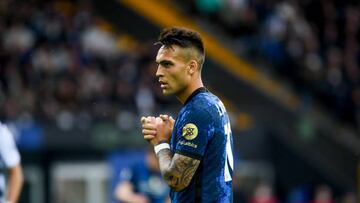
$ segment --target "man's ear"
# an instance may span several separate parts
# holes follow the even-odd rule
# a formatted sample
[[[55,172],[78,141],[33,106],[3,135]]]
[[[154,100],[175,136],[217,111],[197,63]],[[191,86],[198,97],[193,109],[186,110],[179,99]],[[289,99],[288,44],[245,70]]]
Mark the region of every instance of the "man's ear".
[[[188,72],[192,75],[196,72],[198,68],[198,64],[196,60],[190,60],[188,68]]]

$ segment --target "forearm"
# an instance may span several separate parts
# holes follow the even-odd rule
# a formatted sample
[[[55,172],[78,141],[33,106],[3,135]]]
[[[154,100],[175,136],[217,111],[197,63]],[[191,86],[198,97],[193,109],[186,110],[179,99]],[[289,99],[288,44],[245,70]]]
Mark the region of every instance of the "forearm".
[[[176,191],[179,191],[183,189],[188,186],[195,172],[199,165],[200,161],[195,159],[190,158],[179,154],[172,155],[172,152],[168,149],[162,149],[157,155],[159,162],[160,170],[163,177],[169,186]]]
[[[172,158],[173,156],[170,150],[168,149],[162,149],[157,155],[159,161],[159,165],[161,173],[168,185],[174,189],[176,188],[179,182],[179,178],[174,166],[172,163]]]
[[[10,174],[8,184],[7,201],[11,202],[12,203],[16,203],[18,199],[19,198],[23,183],[23,176],[22,169],[20,165],[18,165],[11,169],[10,170]]]
[[[116,187],[115,194],[116,199],[126,203],[139,202],[146,202],[146,197],[140,194],[138,194],[133,191],[133,187],[131,183],[129,182],[124,182],[120,184]]]

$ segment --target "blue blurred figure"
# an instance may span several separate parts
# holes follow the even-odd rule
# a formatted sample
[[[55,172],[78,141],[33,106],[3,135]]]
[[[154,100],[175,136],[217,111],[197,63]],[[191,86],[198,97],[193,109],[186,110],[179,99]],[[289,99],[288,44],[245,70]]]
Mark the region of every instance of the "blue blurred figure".
[[[148,149],[145,155],[145,159],[136,162],[130,166],[124,168],[120,171],[118,179],[118,183],[115,188],[115,199],[121,202],[132,203],[159,203],[170,202],[169,195],[170,189],[164,181],[160,173],[158,162],[155,154],[153,149]]]

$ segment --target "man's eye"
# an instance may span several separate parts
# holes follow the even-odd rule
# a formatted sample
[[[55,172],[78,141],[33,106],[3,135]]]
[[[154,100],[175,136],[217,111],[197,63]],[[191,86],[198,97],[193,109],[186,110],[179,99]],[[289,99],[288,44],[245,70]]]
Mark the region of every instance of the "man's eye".
[[[163,65],[163,66],[168,67],[172,64],[168,62],[164,62]]]

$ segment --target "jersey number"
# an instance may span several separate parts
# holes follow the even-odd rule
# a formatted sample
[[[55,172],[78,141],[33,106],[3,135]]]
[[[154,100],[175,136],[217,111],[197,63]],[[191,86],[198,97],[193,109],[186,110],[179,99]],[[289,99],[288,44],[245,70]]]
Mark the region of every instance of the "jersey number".
[[[233,159],[233,155],[231,145],[231,129],[230,124],[228,121],[224,126],[224,130],[227,137],[226,148],[226,157],[225,164],[224,168],[225,168],[224,172],[225,182],[231,181],[232,180],[232,176],[231,176],[233,169],[233,164],[234,166]]]

